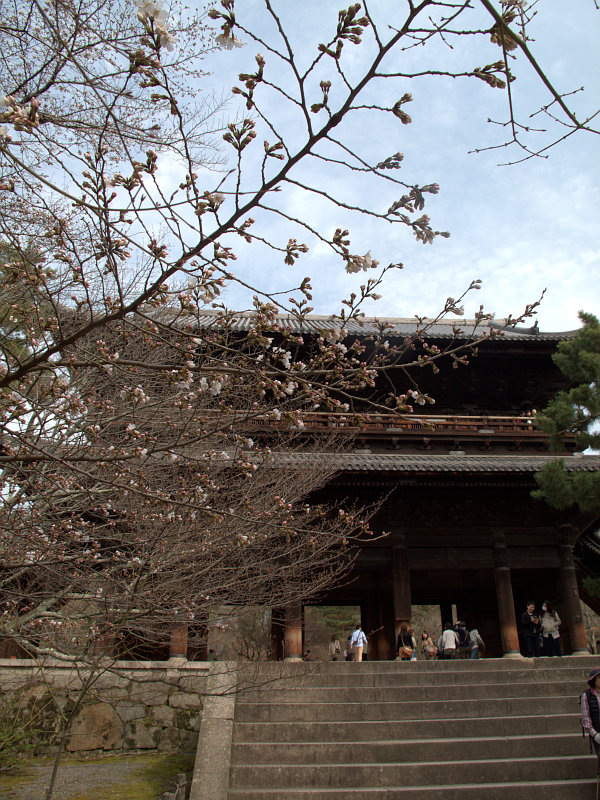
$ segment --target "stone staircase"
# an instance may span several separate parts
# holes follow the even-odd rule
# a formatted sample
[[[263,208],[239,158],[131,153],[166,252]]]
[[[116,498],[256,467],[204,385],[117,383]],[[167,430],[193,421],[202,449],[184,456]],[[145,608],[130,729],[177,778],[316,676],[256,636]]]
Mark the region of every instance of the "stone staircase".
[[[597,663],[593,657],[567,657],[559,659],[416,662],[306,663],[264,666],[263,687],[238,694],[234,718],[228,800],[332,800],[461,799],[593,800],[596,796],[596,762],[580,732],[578,695],[584,690],[587,671]],[[270,669],[274,682],[268,683]]]

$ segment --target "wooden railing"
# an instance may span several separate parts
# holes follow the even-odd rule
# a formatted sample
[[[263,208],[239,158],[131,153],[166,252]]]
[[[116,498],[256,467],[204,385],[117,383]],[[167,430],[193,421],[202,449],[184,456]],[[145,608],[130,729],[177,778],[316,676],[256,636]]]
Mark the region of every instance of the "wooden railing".
[[[465,432],[479,435],[508,432],[528,435],[547,436],[535,428],[533,418],[526,416],[477,416],[455,415],[430,415],[375,413],[353,415],[348,413],[330,412],[303,412],[300,417],[305,431],[325,431],[333,429],[346,429],[363,433],[393,433],[419,432],[425,433]],[[259,428],[267,427],[276,429],[289,428],[289,420],[277,420],[269,416],[245,419],[241,424]]]

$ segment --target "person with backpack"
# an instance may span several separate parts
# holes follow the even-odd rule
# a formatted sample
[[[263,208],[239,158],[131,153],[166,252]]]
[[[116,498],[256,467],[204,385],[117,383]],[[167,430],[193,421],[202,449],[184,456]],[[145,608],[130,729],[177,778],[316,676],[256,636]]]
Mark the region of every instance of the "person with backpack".
[[[458,637],[458,651],[457,656],[464,659],[468,658],[470,653],[470,648],[469,631],[464,621],[458,621],[455,629]]]
[[[481,658],[485,650],[485,644],[477,629],[475,628],[470,631],[469,635],[469,639],[471,651],[470,659],[476,659]]]
[[[596,754],[598,754],[600,747],[600,668],[594,668],[589,672],[588,681],[589,688],[581,695],[581,723],[584,735],[587,734],[591,745],[593,744]]]
[[[553,609],[548,601],[544,601],[542,605],[542,613],[540,619],[540,624],[543,636],[544,645],[545,651],[547,656],[562,656],[559,627],[561,623],[558,613]]]

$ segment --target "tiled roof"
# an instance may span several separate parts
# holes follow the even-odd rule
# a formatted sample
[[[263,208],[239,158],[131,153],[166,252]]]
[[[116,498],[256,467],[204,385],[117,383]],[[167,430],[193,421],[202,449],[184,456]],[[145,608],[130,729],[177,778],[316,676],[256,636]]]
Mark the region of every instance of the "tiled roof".
[[[538,471],[548,462],[557,460],[557,455],[461,455],[455,454],[433,455],[374,454],[354,452],[316,455],[291,454],[283,456],[284,461],[289,459],[289,463],[306,458],[317,459],[322,458],[342,472],[454,472],[477,473],[487,472],[502,473],[530,473]],[[600,455],[568,455],[562,458],[568,471],[600,471]]]
[[[454,339],[478,337],[492,331],[498,332],[502,327],[503,321],[497,320],[476,326],[475,320],[454,318],[452,319],[432,324],[425,335],[430,338]],[[364,317],[362,323],[352,320],[344,324],[349,336],[366,336],[378,332],[381,323],[385,323],[388,327],[386,334],[393,338],[413,335],[417,328],[417,322],[415,318]],[[288,315],[281,315],[278,319],[282,325],[298,333],[317,333],[340,326],[340,322],[329,316],[311,315],[302,321]],[[507,328],[502,333],[502,339],[514,341],[558,341],[571,338],[576,331],[556,332],[541,332],[534,326]],[[253,314],[245,312],[236,313],[230,327],[234,330],[244,331],[251,327],[253,320]],[[209,328],[214,326],[218,318],[217,313],[208,311],[199,315],[197,322],[200,328]],[[421,329],[427,325],[427,320],[420,324]]]

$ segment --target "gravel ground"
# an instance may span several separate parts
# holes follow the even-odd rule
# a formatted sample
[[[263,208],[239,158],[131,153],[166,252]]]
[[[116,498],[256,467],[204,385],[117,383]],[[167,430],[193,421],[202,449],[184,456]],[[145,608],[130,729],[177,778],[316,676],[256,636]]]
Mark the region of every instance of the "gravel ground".
[[[117,756],[89,759],[66,758],[61,763],[57,785],[52,800],[139,800],[156,800],[167,790],[169,781],[177,772],[190,771],[189,765],[182,764],[180,757],[166,756],[158,754]],[[48,758],[28,759],[17,767],[0,773],[0,800],[44,800],[53,767],[53,760]]]

